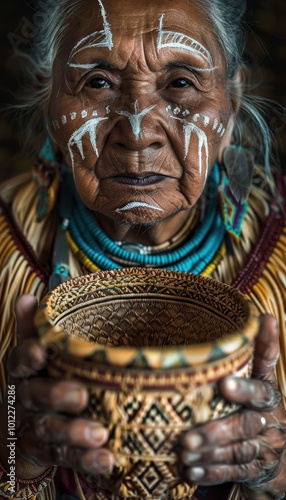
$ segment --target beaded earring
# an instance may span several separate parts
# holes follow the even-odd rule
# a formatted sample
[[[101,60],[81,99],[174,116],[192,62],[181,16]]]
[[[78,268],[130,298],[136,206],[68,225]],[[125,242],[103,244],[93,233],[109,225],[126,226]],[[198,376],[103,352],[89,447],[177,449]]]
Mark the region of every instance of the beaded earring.
[[[222,161],[224,168],[221,179],[221,195],[222,215],[227,232],[236,240],[240,239],[241,230],[242,224],[248,208],[248,202],[247,202],[252,180],[254,165],[254,161],[250,152],[239,146],[231,145],[224,149]]]
[[[49,137],[47,137],[33,168],[33,178],[37,184],[38,188],[37,217],[37,221],[39,222],[46,218],[50,214],[54,207],[56,202],[60,179],[58,165],[56,161],[51,141]]]

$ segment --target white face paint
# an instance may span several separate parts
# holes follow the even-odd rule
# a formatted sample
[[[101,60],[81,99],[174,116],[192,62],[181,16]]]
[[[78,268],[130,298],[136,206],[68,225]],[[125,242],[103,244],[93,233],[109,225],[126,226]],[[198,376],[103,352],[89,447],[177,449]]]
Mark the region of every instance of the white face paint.
[[[175,116],[176,115],[179,114],[181,110],[180,109],[179,107],[176,107],[173,112]]]
[[[217,131],[218,134],[220,134],[223,128],[223,124],[221,122]]]
[[[212,130],[216,130],[218,126],[218,120],[216,119],[215,118],[214,123],[212,129]]]
[[[105,47],[111,50],[113,46],[113,39],[110,25],[107,20],[107,15],[101,0],[97,0],[99,4],[102,17],[103,21],[103,30],[97,31],[83,38],[75,45],[70,54],[68,60],[68,65],[72,67],[84,69],[91,69],[95,66],[92,64],[77,64],[75,61],[73,64],[72,60],[78,53],[86,49],[94,47]]]
[[[202,152],[204,147],[206,157],[205,180],[206,180],[208,173],[208,141],[207,136],[204,131],[199,128],[198,126],[191,122],[188,122],[187,120],[176,117],[172,117],[172,118],[180,121],[183,125],[184,136],[185,144],[185,153],[184,160],[186,160],[189,150],[192,133],[193,133],[197,136],[199,143],[198,147],[199,151],[198,150],[199,158],[199,173],[202,174]]]
[[[130,202],[126,205],[124,207],[118,208],[115,211],[115,212],[120,213],[126,211],[132,210],[133,208],[137,208],[141,207],[159,211],[164,211],[161,207],[149,204],[144,202],[140,202],[134,201],[135,202]]]
[[[67,123],[67,119],[65,115],[64,114],[61,118],[61,120],[62,124],[66,124]]]
[[[118,114],[127,117],[130,123],[132,130],[133,133],[137,141],[138,140],[139,140],[141,129],[141,122],[143,117],[150,111],[154,108],[156,107],[156,105],[152,105],[147,108],[139,113],[138,110],[138,101],[136,100],[134,104],[134,108],[135,112],[134,114],[130,113],[127,111],[117,111]]]
[[[87,117],[87,113],[88,114],[86,110],[83,110],[81,113],[82,118],[83,118]]]
[[[188,116],[190,113],[190,111],[186,109],[185,109],[182,114],[184,117]]]
[[[196,122],[197,122],[200,116],[199,114],[195,114],[193,117],[193,121]]]
[[[204,125],[205,127],[209,125],[210,121],[210,118],[207,116],[205,116],[204,119]]]
[[[163,22],[164,14],[162,14],[159,21],[159,29],[157,43],[157,50],[159,51],[165,48],[177,48],[186,50],[193,53],[201,56],[208,64],[208,68],[201,68],[196,66],[195,69],[198,71],[212,71],[217,68],[214,67],[211,55],[209,51],[198,41],[184,34],[171,31],[163,30]]]
[[[56,120],[52,122],[55,129],[57,130],[61,129],[60,128],[58,120]]]
[[[77,114],[76,112],[72,112],[70,115],[71,120],[74,120],[76,118]]]
[[[78,129],[74,131],[69,140],[67,144],[70,156],[73,170],[74,168],[74,161],[73,146],[77,146],[80,153],[82,159],[84,160],[85,158],[83,150],[83,137],[87,134],[89,134],[90,141],[96,155],[98,156],[98,152],[96,142],[96,130],[98,123],[109,118],[104,117],[97,117],[99,118],[94,118],[87,121]]]

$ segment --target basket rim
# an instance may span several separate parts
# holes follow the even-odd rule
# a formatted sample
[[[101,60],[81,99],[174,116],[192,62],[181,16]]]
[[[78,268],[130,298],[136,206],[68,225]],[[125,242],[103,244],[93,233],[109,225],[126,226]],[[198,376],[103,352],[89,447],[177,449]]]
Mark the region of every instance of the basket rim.
[[[42,345],[55,349],[58,353],[62,351],[78,358],[93,360],[110,366],[125,367],[133,363],[136,367],[136,358],[144,356],[149,369],[163,369],[183,367],[196,367],[232,355],[248,344],[252,345],[259,330],[260,320],[260,314],[257,308],[248,297],[229,285],[200,275],[163,269],[135,267],[137,268],[121,268],[110,271],[102,271],[77,277],[66,281],[47,294],[42,300],[35,316],[35,323]],[[49,305],[55,296],[68,291],[76,284],[92,282],[97,283],[102,287],[101,280],[123,279],[130,276],[158,278],[163,277],[180,284],[183,282],[187,284],[195,281],[210,288],[215,285],[229,295],[237,297],[246,308],[247,318],[243,328],[231,334],[227,334],[213,342],[204,342],[190,346],[179,346],[145,347],[140,348],[116,346],[107,346],[96,343],[92,343],[84,339],[70,336],[58,325],[53,325],[49,312]],[[104,355],[104,362],[101,360]]]

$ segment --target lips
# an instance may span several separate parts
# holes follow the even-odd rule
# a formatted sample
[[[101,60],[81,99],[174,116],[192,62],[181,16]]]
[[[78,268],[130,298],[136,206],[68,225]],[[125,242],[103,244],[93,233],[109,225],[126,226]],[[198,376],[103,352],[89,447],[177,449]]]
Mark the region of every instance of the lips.
[[[163,181],[167,176],[159,174],[149,173],[151,174],[135,175],[122,175],[114,176],[113,179],[120,183],[135,186],[147,186],[149,185],[158,183]]]

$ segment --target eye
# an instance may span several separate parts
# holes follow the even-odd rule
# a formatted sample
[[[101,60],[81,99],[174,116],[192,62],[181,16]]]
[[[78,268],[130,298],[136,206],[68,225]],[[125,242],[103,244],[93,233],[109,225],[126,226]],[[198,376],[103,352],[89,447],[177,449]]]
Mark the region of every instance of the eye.
[[[191,86],[191,83],[187,80],[183,78],[179,78],[171,82],[170,87],[177,88],[185,88]]]
[[[110,85],[108,81],[102,77],[99,77],[93,76],[86,82],[86,86],[87,86],[94,89],[109,89],[110,87]]]

